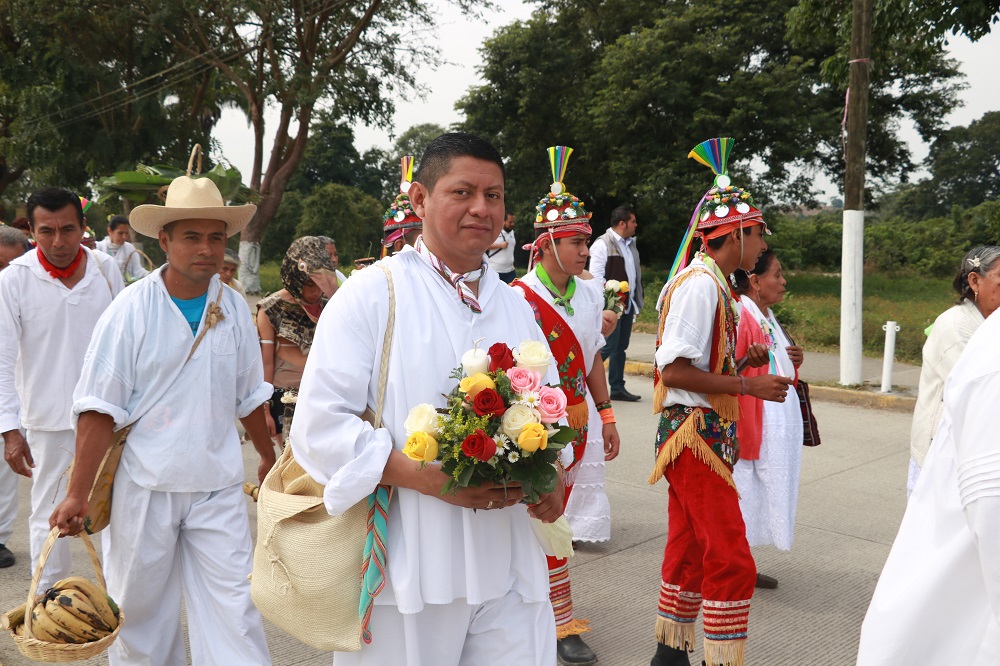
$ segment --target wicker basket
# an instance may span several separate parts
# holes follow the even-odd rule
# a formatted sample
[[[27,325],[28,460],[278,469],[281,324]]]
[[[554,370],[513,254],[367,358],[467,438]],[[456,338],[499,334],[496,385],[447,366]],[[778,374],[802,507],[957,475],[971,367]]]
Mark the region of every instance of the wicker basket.
[[[27,636],[18,636],[12,626],[10,633],[21,654],[33,660],[54,663],[61,663],[84,660],[102,653],[115,641],[125,620],[124,613],[119,607],[119,623],[113,632],[100,640],[79,644],[52,643]],[[59,528],[53,528],[43,546],[38,565],[30,583],[25,616],[25,634],[30,633],[31,611],[35,604],[37,590],[41,575],[50,552],[59,535]],[[84,531],[79,535],[86,547],[100,587],[106,590],[106,584],[98,557],[89,537]]]

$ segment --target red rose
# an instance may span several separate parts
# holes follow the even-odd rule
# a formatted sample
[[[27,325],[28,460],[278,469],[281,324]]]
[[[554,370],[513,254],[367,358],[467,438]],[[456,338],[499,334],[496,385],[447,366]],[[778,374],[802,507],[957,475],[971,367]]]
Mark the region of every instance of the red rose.
[[[489,460],[496,454],[497,448],[496,442],[491,438],[481,429],[477,429],[474,433],[465,438],[462,444],[462,451],[464,455],[485,462]]]
[[[473,409],[477,416],[486,416],[499,417],[506,411],[506,407],[502,398],[496,390],[492,389],[483,389],[477,394],[473,400]]]
[[[515,366],[515,362],[512,351],[505,343],[495,343],[488,349],[489,363],[489,371],[494,372],[501,370],[506,371]]]

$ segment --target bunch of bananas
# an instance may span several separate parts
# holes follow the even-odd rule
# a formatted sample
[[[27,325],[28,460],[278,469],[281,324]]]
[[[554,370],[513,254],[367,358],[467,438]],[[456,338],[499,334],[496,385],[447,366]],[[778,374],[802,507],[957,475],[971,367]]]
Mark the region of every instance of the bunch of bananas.
[[[44,642],[81,644],[99,640],[111,634],[118,626],[120,614],[118,607],[107,593],[93,582],[83,577],[73,576],[58,582],[37,598],[31,613],[30,637]],[[10,629],[20,636],[26,636],[26,626],[24,622],[27,606],[23,605],[3,615],[2,622],[4,628]]]

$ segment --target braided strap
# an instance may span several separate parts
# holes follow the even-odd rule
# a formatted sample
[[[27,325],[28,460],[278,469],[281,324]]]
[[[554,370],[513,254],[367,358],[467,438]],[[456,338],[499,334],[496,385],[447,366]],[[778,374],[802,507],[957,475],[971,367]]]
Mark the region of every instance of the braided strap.
[[[373,640],[369,625],[375,598],[384,590],[387,559],[387,515],[393,488],[380,483],[374,492],[368,496],[367,532],[362,561],[362,587],[359,605],[362,641],[367,645]],[[372,427],[377,429],[383,427],[382,418],[396,308],[394,286],[390,270],[384,264],[378,263],[379,268],[385,273],[388,285],[389,305],[387,324],[384,336],[379,375],[379,380],[375,419]]]

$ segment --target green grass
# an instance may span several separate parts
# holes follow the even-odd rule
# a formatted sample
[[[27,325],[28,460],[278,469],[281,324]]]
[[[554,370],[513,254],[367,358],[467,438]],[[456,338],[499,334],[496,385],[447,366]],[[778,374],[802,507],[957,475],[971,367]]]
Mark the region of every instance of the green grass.
[[[896,360],[920,364],[922,346],[926,338],[924,331],[939,314],[955,303],[949,280],[865,275],[864,282],[863,320],[862,330],[864,354],[871,356],[882,356],[885,333],[881,327],[889,320],[896,321],[899,326],[896,343]],[[836,351],[839,345],[840,325],[840,276],[824,274],[799,272],[785,274],[788,282],[785,300],[775,308],[777,317],[799,344],[811,351]],[[644,280],[647,302],[636,323],[635,331],[656,333],[655,300],[665,277],[656,271],[651,281]]]
[[[261,285],[261,294],[269,294],[281,289],[282,285],[280,277],[280,262],[268,262],[260,264],[259,274],[259,278]]]

